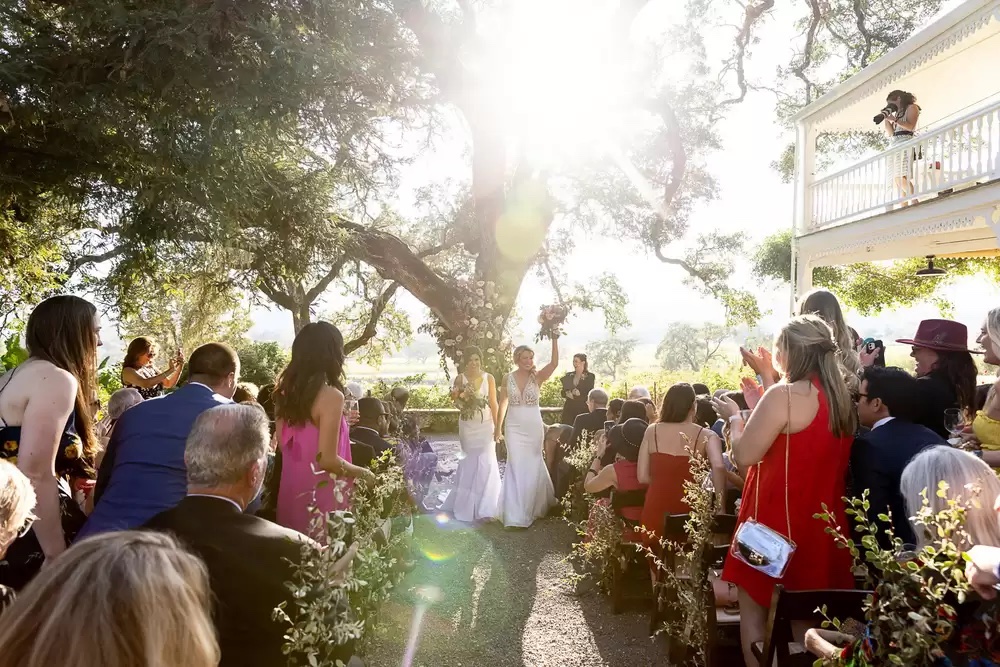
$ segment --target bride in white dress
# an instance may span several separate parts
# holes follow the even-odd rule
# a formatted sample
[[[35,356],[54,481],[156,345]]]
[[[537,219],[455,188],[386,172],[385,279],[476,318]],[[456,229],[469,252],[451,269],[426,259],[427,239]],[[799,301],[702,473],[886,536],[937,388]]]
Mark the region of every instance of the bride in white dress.
[[[554,488],[543,458],[544,428],[539,405],[539,388],[552,374],[558,366],[558,340],[553,338],[551,362],[536,372],[534,364],[534,352],[529,346],[519,346],[514,351],[515,370],[507,375],[500,390],[497,436],[499,440],[499,427],[506,415],[505,436],[507,447],[507,460],[501,495],[500,514],[505,527],[528,527],[538,518],[543,517],[555,503]]]
[[[464,457],[459,463],[454,475],[452,489],[441,509],[451,512],[456,519],[463,522],[472,522],[494,518],[499,515],[499,502],[501,490],[501,480],[496,452],[496,440],[494,435],[498,409],[496,385],[493,376],[482,371],[481,353],[478,348],[470,347],[463,352],[464,372],[456,377],[452,392],[454,398],[468,385],[487,401],[486,407],[470,419],[459,419],[459,438]]]

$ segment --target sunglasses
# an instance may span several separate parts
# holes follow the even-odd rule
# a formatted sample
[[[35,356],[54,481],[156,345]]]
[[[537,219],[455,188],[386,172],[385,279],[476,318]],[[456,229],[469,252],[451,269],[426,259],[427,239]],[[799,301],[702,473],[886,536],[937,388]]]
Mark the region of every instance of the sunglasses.
[[[868,398],[869,395],[865,393],[857,392],[852,393],[852,398],[854,402],[858,402],[861,398]]]

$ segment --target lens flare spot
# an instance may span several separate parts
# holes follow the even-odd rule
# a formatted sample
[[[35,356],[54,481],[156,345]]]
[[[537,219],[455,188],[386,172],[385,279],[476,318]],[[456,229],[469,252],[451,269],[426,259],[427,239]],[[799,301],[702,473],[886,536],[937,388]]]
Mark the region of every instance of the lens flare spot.
[[[548,220],[552,214],[548,201],[548,195],[543,185],[535,182],[528,182],[518,187],[509,198],[505,211],[496,222],[496,238],[499,251],[510,261],[524,262],[535,256],[541,248],[545,238]]]
[[[435,517],[435,521],[439,526],[443,526],[447,525],[450,521],[450,517],[446,513],[442,512],[443,513],[438,513]]]

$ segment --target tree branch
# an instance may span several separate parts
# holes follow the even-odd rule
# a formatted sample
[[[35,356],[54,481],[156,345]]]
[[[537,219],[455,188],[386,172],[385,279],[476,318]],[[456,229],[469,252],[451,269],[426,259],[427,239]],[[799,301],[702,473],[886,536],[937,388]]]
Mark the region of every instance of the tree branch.
[[[350,233],[348,240],[353,257],[372,267],[384,278],[398,283],[415,297],[430,308],[439,319],[449,327],[459,329],[464,326],[465,315],[459,304],[459,294],[457,289],[446,281],[426,264],[400,239],[386,232],[366,227],[341,218],[336,221],[338,226]]]
[[[332,282],[338,277],[348,260],[346,254],[331,265],[328,272],[310,289],[305,294],[305,298],[309,304],[313,303],[319,296],[323,294]]]
[[[802,59],[792,70],[796,77],[800,79],[805,85],[806,99],[805,99],[807,105],[812,101],[812,94],[814,86],[810,79],[806,75],[806,71],[812,62],[813,51],[817,30],[819,25],[822,20],[822,8],[820,7],[819,0],[807,0],[810,6],[812,13],[806,35],[806,41],[803,48]]]
[[[865,21],[866,17],[862,0],[853,0],[852,5],[856,20],[856,24],[859,32],[864,38],[864,44],[861,50],[861,54],[857,64],[861,67],[866,67],[869,63],[873,47],[873,35],[867,28]]]
[[[723,74],[731,69],[736,71],[737,83],[740,92],[739,96],[720,102],[717,108],[723,107],[742,102],[745,98],[748,90],[745,74],[745,62],[747,49],[752,39],[753,28],[762,15],[774,7],[774,0],[762,0],[757,4],[748,4],[745,10],[743,24],[736,35],[734,52],[723,70]]]
[[[356,338],[345,343],[344,349],[346,354],[350,354],[354,351],[364,346],[377,335],[377,324],[379,319],[384,312],[388,304],[400,286],[398,282],[392,282],[372,303],[372,308],[369,314],[369,318],[361,334]]]
[[[84,266],[91,264],[99,264],[119,256],[125,253],[125,246],[116,246],[111,249],[102,253],[80,255],[70,258],[66,271],[66,282],[80,269]]]

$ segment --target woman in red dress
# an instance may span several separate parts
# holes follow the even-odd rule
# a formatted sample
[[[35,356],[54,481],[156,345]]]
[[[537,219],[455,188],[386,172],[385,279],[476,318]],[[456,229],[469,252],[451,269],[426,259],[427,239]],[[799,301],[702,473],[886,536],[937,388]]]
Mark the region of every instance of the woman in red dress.
[[[718,512],[723,510],[722,496],[725,488],[725,469],[721,440],[713,431],[694,422],[697,409],[696,395],[690,383],[677,383],[670,388],[663,399],[658,422],[648,427],[641,444],[637,465],[638,482],[649,485],[642,513],[642,524],[648,530],[658,534],[663,528],[665,515],[685,513],[690,509],[684,500],[684,483],[691,479],[690,462],[692,456],[706,456],[711,464],[714,487],[716,491]],[[649,546],[658,552],[658,541],[646,539]]]
[[[765,391],[745,425],[735,403],[730,400],[719,406],[722,416],[731,420],[734,461],[742,467],[750,466],[740,510],[738,525],[752,518],[789,538],[797,545],[784,576],[777,580],[732,557],[727,558],[721,579],[737,585],[741,620],[741,641],[746,664],[756,664],[751,649],[752,643],[763,640],[774,585],[779,582],[790,590],[854,588],[850,553],[837,547],[832,537],[825,532],[826,523],[813,517],[826,505],[834,514],[840,526],[848,526],[844,510],[845,479],[855,427],[855,416],[846,379],[848,373],[839,357],[830,326],[813,314],[793,318],[782,330],[776,341],[775,360],[785,371],[784,380]],[[796,634],[804,634],[806,627],[799,627]]]

